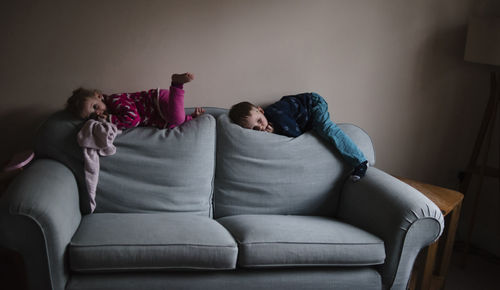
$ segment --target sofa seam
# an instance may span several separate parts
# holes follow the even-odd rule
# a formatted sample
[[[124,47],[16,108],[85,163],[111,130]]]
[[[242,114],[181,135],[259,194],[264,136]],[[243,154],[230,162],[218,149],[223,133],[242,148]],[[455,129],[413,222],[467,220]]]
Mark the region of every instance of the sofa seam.
[[[438,234],[436,236],[433,240],[434,241],[438,238],[439,238],[440,234],[439,233],[442,233],[442,227],[440,222],[434,217],[426,216],[428,217],[417,218],[419,219],[414,220],[406,230],[401,229],[405,232],[404,233],[403,242],[401,247],[398,250],[398,254],[397,265],[395,273],[393,274],[391,278],[390,285],[392,287],[396,279],[400,265],[407,235],[416,222],[424,220],[429,219],[437,223],[440,229]],[[382,279],[383,281],[383,277],[382,275]]]
[[[106,268],[102,267],[96,268],[87,268],[73,269],[71,270],[80,273],[93,273],[94,271],[111,272],[122,270],[124,272],[138,270],[155,270],[170,269],[175,270],[179,269],[184,270],[212,270],[216,271],[221,270],[232,270],[236,269],[236,265],[235,267],[211,268],[212,267],[205,267],[171,266],[166,266],[164,267],[132,267],[122,268],[110,267]]]
[[[314,244],[321,245],[385,245],[385,243],[384,242],[374,243],[329,243],[309,242],[239,242],[240,244],[245,245],[264,244],[299,244],[316,245]]]
[[[338,263],[326,263],[320,264],[322,263],[314,264],[305,264],[307,263],[301,264],[296,263],[292,264],[263,264],[243,265],[239,264],[238,266],[241,268],[270,268],[279,266],[282,267],[295,267],[299,266],[303,267],[304,266],[308,267],[321,266],[332,266],[336,267],[349,266],[376,266],[384,264],[384,260],[380,262],[368,263],[346,263],[342,264]]]
[[[145,247],[162,246],[166,247],[171,246],[186,246],[195,247],[216,248],[237,248],[237,245],[232,246],[230,245],[208,245],[186,244],[149,244],[145,245],[133,244],[120,244],[98,245],[88,245],[74,244],[70,243],[70,247],[90,248],[103,247]]]

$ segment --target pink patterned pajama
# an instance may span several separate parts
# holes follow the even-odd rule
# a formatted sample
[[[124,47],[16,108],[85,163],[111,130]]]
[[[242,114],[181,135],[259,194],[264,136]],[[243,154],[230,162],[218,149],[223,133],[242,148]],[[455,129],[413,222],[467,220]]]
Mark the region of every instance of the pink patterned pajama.
[[[184,91],[181,87],[171,86],[170,90],[162,89],[150,89],[152,90],[133,93],[124,93],[108,95],[104,95],[104,101],[107,107],[108,112],[110,115],[110,121],[117,126],[120,130],[141,126],[147,126],[161,128],[173,128],[193,118],[185,115],[184,106]]]

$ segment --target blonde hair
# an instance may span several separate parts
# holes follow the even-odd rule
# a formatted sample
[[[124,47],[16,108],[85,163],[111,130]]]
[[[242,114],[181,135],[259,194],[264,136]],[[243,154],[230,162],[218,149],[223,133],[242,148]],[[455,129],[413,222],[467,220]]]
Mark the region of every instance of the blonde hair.
[[[67,110],[75,116],[81,118],[81,113],[83,112],[84,108],[85,101],[89,98],[93,97],[96,93],[101,93],[97,90],[86,89],[81,87],[77,89],[75,89],[72,93],[72,94],[68,99],[66,103],[65,109]]]

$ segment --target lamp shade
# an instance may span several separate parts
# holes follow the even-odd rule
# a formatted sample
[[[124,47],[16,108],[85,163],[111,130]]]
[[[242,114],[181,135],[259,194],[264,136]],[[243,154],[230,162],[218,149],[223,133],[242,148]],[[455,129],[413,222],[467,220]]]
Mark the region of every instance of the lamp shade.
[[[500,66],[500,17],[472,17],[469,22],[464,60],[472,62],[486,64]]]

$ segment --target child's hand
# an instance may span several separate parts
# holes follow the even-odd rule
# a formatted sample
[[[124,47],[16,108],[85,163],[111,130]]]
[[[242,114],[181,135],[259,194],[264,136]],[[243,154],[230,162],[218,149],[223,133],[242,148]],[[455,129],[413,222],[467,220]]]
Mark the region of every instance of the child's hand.
[[[98,114],[100,115],[98,116],[100,120],[104,120],[104,121],[108,120],[108,114],[106,113],[100,113],[102,114]]]
[[[191,115],[193,118],[196,118],[201,115],[205,113],[205,110],[204,109],[200,107],[196,107],[194,111]]]
[[[96,113],[95,112],[91,113],[88,117],[88,119],[98,120],[99,115]]]
[[[95,113],[92,113],[89,117],[89,119],[92,119],[98,121],[102,121],[100,122],[106,121],[108,120],[108,116],[110,116],[106,113],[100,113],[98,114],[94,112]]]

